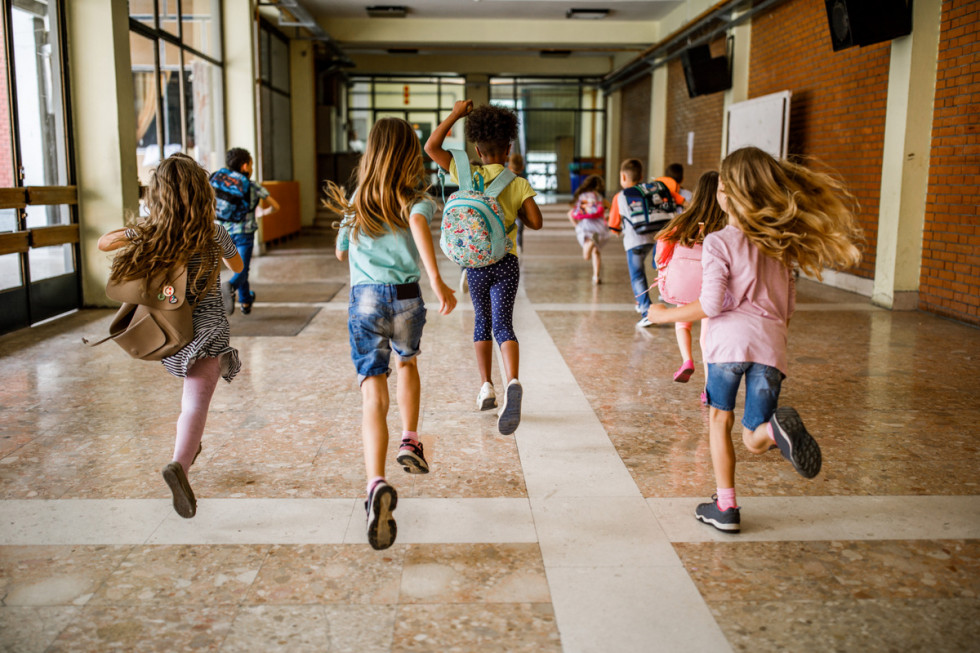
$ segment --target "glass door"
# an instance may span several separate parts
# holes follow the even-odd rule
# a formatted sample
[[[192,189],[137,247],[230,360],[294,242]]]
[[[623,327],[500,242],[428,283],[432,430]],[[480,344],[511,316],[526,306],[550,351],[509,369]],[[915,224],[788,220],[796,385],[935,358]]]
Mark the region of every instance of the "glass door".
[[[0,333],[18,329],[80,307],[81,299],[79,261],[79,231],[77,215],[77,195],[71,163],[70,127],[66,110],[65,61],[62,49],[63,20],[61,2],[4,3],[0,26],[2,41],[0,69]]]

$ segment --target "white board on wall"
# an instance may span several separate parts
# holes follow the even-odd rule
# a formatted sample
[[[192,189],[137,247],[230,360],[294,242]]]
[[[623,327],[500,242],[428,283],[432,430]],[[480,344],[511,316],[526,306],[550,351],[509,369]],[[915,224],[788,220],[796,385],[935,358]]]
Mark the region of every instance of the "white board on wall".
[[[787,155],[790,113],[791,91],[788,90],[733,104],[728,108],[726,117],[727,127],[727,137],[725,155],[742,147],[755,146],[767,152],[778,159],[785,159]]]

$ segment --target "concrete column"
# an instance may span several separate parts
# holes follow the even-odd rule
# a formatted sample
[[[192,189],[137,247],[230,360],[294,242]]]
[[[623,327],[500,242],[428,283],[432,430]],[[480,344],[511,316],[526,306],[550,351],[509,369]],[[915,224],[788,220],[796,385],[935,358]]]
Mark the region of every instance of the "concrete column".
[[[619,168],[621,155],[620,136],[622,117],[622,92],[618,90],[609,95],[606,99],[606,114],[607,118],[606,141],[607,162],[606,167],[606,187],[610,196],[619,190]]]
[[[242,147],[251,152],[254,159],[258,157],[256,90],[258,76],[256,68],[255,9],[255,0],[223,0],[223,23],[222,27],[223,47],[225,130],[227,147]]]
[[[728,31],[734,38],[732,61],[732,88],[725,92],[724,99],[721,157],[725,157],[728,132],[727,111],[731,105],[748,99],[748,90],[751,46],[751,21],[748,21]]]
[[[136,122],[130,57],[128,3],[112,0],[74,0],[65,4],[73,123],[81,237],[81,268],[83,304],[87,306],[111,306],[104,292],[109,273],[109,256],[97,249],[100,234],[123,226],[126,214],[137,214],[139,187],[136,156]]]
[[[915,0],[912,34],[892,40],[891,50],[882,170],[875,273],[872,300],[876,304],[897,310],[912,310],[917,308],[925,205],[928,178],[932,120],[935,91],[942,0]]]
[[[665,154],[667,129],[668,81],[668,65],[663,65],[652,71],[651,91],[650,136],[649,141],[648,168],[645,172],[647,177],[651,177],[666,169],[666,158]],[[618,188],[618,172],[620,163],[618,159],[611,164],[615,169],[617,184],[612,188]]]
[[[315,217],[318,194],[318,181],[316,175],[316,133],[315,78],[314,55],[311,41],[291,40],[290,45],[290,83],[292,138],[293,178],[299,185],[300,218],[302,226],[312,226]]]

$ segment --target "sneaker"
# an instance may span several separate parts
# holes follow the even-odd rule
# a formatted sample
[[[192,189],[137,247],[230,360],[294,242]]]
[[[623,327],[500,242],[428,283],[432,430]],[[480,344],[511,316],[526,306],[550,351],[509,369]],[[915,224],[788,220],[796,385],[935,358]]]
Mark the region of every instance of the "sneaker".
[[[521,407],[523,390],[519,380],[513,379],[508,384],[505,390],[504,403],[498,417],[498,431],[505,436],[515,432],[521,420]]]
[[[637,302],[634,306],[635,310],[638,314],[642,314],[642,309],[638,303]]]
[[[600,285],[601,283],[601,278],[597,275],[592,276],[592,281],[593,285]]]
[[[740,508],[736,507],[732,507],[723,511],[718,508],[717,501],[717,495],[713,495],[711,502],[699,504],[696,509],[695,515],[698,520],[715,528],[723,532],[730,533],[740,533]]]
[[[220,287],[223,306],[227,315],[231,315],[234,313],[235,303],[234,291],[229,282],[221,282]]]
[[[246,315],[250,314],[256,296],[254,291],[250,291],[250,301],[247,303],[241,303],[241,310],[242,314]]]
[[[485,382],[482,386],[477,398],[477,405],[479,410],[484,411],[489,410],[497,406],[494,388],[490,382]]]
[[[176,512],[183,518],[193,518],[196,513],[196,499],[180,463],[174,460],[163,468],[162,473],[163,478],[171,490],[173,498],[173,506]]]
[[[820,471],[822,460],[821,452],[818,444],[808,432],[796,410],[790,407],[778,407],[771,419],[770,423],[775,442],[783,456],[792,463],[795,469],[803,476],[808,479],[816,476]]]
[[[369,543],[374,550],[382,550],[391,546],[395,541],[397,529],[392,513],[397,504],[397,491],[383,480],[379,480],[372,488],[365,504],[367,516],[367,535]]]
[[[690,378],[693,374],[695,370],[694,365],[692,360],[686,360],[674,374],[673,379],[676,382],[683,383],[687,383]]]
[[[429,472],[429,468],[423,453],[423,445],[419,441],[403,439],[399,448],[396,461],[403,466],[404,471],[413,474],[424,474]]]
[[[654,324],[648,320],[646,316],[643,316],[636,324],[636,328],[645,328],[649,327]]]

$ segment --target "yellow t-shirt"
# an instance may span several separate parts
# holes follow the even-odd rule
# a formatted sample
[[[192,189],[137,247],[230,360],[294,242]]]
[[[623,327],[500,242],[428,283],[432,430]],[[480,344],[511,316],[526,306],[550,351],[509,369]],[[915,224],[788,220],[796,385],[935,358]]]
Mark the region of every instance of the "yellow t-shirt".
[[[504,212],[505,229],[509,229],[517,219],[517,214],[526,199],[536,196],[536,192],[531,188],[529,182],[521,177],[517,177],[505,187],[503,191],[498,195],[497,200]],[[474,175],[478,173],[483,176],[485,189],[504,170],[504,166],[500,164],[491,164],[483,166],[471,166],[471,171]],[[511,251],[517,256],[517,245],[516,241],[517,229],[513,229],[509,232],[508,236],[511,241],[512,247]],[[450,164],[449,174],[452,181],[459,184],[455,159]]]

